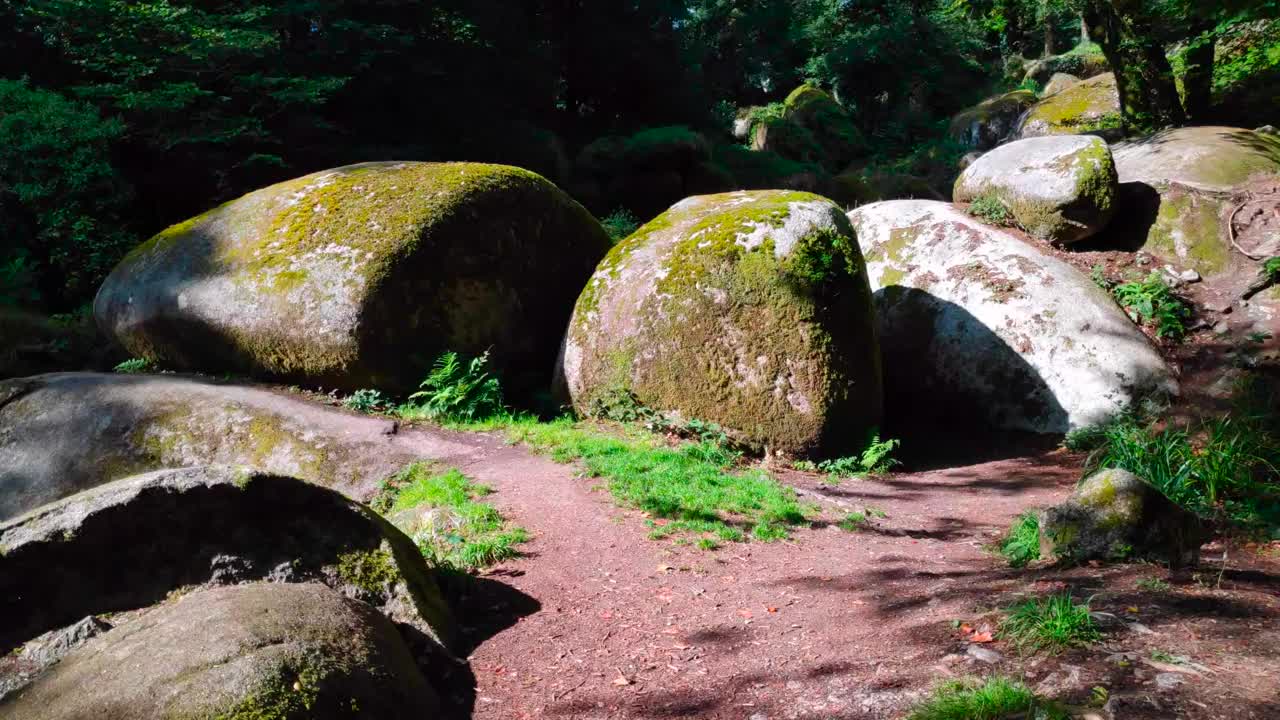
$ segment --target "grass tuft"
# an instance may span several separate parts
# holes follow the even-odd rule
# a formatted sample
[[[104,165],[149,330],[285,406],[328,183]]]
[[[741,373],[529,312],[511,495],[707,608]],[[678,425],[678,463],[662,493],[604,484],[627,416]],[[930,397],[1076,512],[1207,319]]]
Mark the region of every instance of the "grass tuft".
[[[999,552],[1007,561],[1010,566],[1016,568],[1021,568],[1040,558],[1039,526],[1038,515],[1035,511],[1028,511],[1017,517],[1008,533],[999,544]]]
[[[518,545],[529,540],[526,530],[516,527],[508,527],[500,513],[490,505],[476,501],[492,492],[487,486],[476,484],[456,469],[436,474],[428,463],[414,463],[385,482],[382,490],[371,506],[386,515],[412,510],[423,512],[420,525],[413,533],[413,539],[427,560],[435,565],[463,571],[475,571],[519,555]]]
[[[1013,215],[1001,200],[993,195],[980,195],[973,200],[968,209],[968,213],[988,224],[1001,227],[1011,225],[1013,221]]]
[[[1006,616],[1000,626],[1001,634],[1015,647],[1025,652],[1043,651],[1052,654],[1074,647],[1087,645],[1101,639],[1101,635],[1092,617],[1088,603],[1076,603],[1068,592],[1039,599],[1034,598],[1015,604],[1006,610]]]
[[[1191,314],[1189,305],[1173,291],[1159,272],[1152,272],[1145,280],[1122,283],[1112,288],[1112,293],[1118,302],[1136,322],[1154,327],[1158,338],[1179,342],[1187,332],[1186,324]]]
[[[907,720],[1011,720],[1015,718],[1030,720],[1067,720],[1069,716],[1067,712],[1053,703],[1039,697],[1022,683],[1004,677],[992,677],[984,680],[970,679],[947,681],[936,687],[930,696],[914,708],[907,716]]]
[[[671,447],[636,429],[625,435],[614,435],[564,419],[546,423],[523,417],[509,419],[507,433],[514,442],[522,442],[560,462],[582,461],[588,476],[606,479],[606,487],[617,503],[645,511],[661,523],[653,522],[650,536],[656,539],[681,535],[697,535],[718,541],[743,542],[750,538],[768,542],[787,538],[791,527],[807,523],[806,514],[792,490],[781,485],[761,469],[737,470],[739,454],[721,445],[707,442],[686,443]]]

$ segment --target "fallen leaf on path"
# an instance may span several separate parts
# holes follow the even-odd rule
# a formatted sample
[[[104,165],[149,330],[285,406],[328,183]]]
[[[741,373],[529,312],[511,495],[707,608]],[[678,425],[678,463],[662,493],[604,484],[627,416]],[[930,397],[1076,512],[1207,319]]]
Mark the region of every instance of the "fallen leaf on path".
[[[994,641],[993,634],[989,631],[985,631],[983,632],[979,632],[972,634],[969,638],[970,642],[979,644],[986,643],[990,643]]]
[[[778,608],[776,607],[767,607],[767,611],[770,613],[776,613],[778,612]]]

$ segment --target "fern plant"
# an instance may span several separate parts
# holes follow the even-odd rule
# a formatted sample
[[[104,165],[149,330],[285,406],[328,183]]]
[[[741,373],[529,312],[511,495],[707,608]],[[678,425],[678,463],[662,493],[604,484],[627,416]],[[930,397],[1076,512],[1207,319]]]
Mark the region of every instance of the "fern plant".
[[[1190,310],[1185,302],[1175,294],[1158,272],[1152,272],[1145,280],[1128,282],[1115,286],[1112,292],[1118,303],[1130,313],[1136,321],[1154,326],[1158,338],[1179,341],[1186,333],[1186,322],[1190,316]]]
[[[503,399],[499,380],[484,369],[490,357],[488,351],[466,362],[456,353],[449,351],[437,358],[429,375],[420,385],[420,390],[409,396],[407,405],[401,408],[401,413],[408,417],[420,417],[455,422],[472,422],[492,417],[503,410]]]

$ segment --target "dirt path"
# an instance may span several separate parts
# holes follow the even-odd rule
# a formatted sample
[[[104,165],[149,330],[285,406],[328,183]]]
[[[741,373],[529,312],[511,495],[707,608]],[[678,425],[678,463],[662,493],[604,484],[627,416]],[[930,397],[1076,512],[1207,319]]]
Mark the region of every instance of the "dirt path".
[[[640,513],[615,507],[597,480],[575,477],[576,467],[559,465],[491,436],[470,436],[477,449],[461,469],[497,490],[491,501],[534,536],[526,556],[497,568],[487,577],[503,584],[501,597],[482,591],[464,600],[462,618],[478,642],[469,659],[475,676],[474,718],[893,718],[939,678],[993,670],[969,656],[951,621],[973,620],[1021,592],[1047,593],[1068,584],[1097,596],[1094,606],[1142,623],[1151,634],[1120,628],[1103,647],[1054,659],[1020,659],[998,642],[987,647],[1005,655],[993,668],[1084,700],[1096,683],[1118,694],[1123,718],[1280,717],[1280,601],[1275,562],[1260,572],[1232,573],[1222,590],[1178,586],[1162,599],[1133,599],[1136,578],[1164,574],[1154,566],[1022,572],[1007,570],[983,549],[1023,510],[1060,501],[1079,475],[1075,460],[1059,453],[824,487],[814,476],[786,472],[783,479],[832,509],[830,518],[871,506],[887,515],[856,534],[825,524],[797,531],[790,542],[730,544],[712,553],[649,538]],[[1191,642],[1196,661],[1216,667],[1169,691],[1156,691],[1145,643],[1172,655]],[[1141,654],[1126,662],[1105,657],[1124,650]],[[1232,658],[1208,659],[1229,650]]]

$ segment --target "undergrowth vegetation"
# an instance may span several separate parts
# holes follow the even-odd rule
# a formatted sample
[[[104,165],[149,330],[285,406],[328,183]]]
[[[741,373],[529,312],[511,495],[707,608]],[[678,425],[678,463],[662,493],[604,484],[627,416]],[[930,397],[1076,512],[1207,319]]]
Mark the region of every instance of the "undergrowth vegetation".
[[[374,509],[389,517],[405,514],[411,516],[401,522],[430,564],[460,571],[475,571],[519,555],[518,545],[529,540],[523,528],[509,527],[496,508],[477,500],[491,493],[491,488],[474,483],[455,468],[438,473],[428,463],[414,463],[385,481],[378,495],[371,504]]]
[[[489,356],[488,351],[466,362],[457,352],[446,352],[436,360],[430,373],[420,386],[420,390],[409,396],[408,402],[399,408],[399,414],[407,419],[428,419],[453,422],[472,422],[498,415],[504,411],[503,397],[499,380],[485,369]]]
[[[156,372],[157,370],[156,366],[148,360],[140,358],[131,358],[117,364],[113,369],[115,373],[128,374],[140,374]]]
[[[1070,717],[1067,712],[1052,702],[1042,699],[1022,683],[1003,677],[992,677],[984,680],[972,679],[949,680],[936,687],[928,698],[915,707],[907,716],[907,720],[1008,720],[1015,718],[1030,720],[1066,720]]]
[[[741,542],[751,539],[769,541],[786,538],[791,527],[807,523],[807,510],[799,503],[793,491],[781,485],[761,469],[737,469],[740,454],[717,443],[701,442],[669,447],[652,436],[637,432],[613,434],[599,428],[580,425],[567,418],[545,423],[530,418],[510,418],[506,424],[509,437],[551,457],[558,462],[581,461],[587,476],[604,479],[607,490],[619,504],[647,512],[652,529],[651,537],[691,539],[704,547],[713,547],[721,542]]]
[[[1134,473],[1180,506],[1204,518],[1251,530],[1280,531],[1280,484],[1276,479],[1280,463],[1280,420],[1275,413],[1279,396],[1272,385],[1255,378],[1243,382],[1236,392],[1235,406],[1229,414],[1186,426],[1142,422],[1133,416],[1125,416],[1097,430],[1098,444],[1087,464],[1087,469],[1118,468]]]
[[[1112,288],[1112,292],[1117,301],[1136,322],[1152,326],[1158,338],[1179,342],[1186,334],[1190,311],[1188,304],[1178,296],[1158,272],[1153,272],[1144,279],[1121,283]]]
[[[600,221],[614,245],[629,236],[637,230],[641,224],[636,216],[625,208],[619,208]]]
[[[1039,523],[1038,514],[1034,511],[1029,511],[1017,516],[1010,530],[998,545],[998,551],[1007,561],[1011,567],[1020,568],[1038,559],[1041,555],[1039,540]]]
[[[982,195],[974,199],[968,209],[968,213],[986,223],[997,226],[1007,226],[1012,224],[1012,215],[1009,210],[1000,199],[992,195]]]
[[[1062,593],[1044,598],[1032,598],[1008,607],[999,631],[1012,646],[1024,652],[1044,652],[1054,655],[1070,648],[1087,645],[1099,641],[1102,637],[1093,618],[1088,603],[1077,603],[1069,593]]]
[[[393,402],[377,389],[359,389],[342,400],[342,405],[347,408],[361,413],[371,413],[391,407]]]

